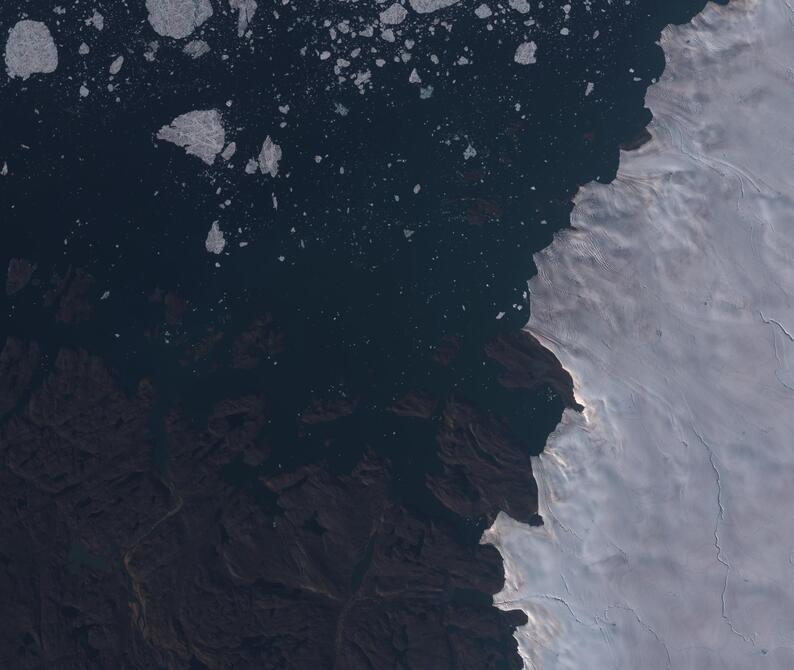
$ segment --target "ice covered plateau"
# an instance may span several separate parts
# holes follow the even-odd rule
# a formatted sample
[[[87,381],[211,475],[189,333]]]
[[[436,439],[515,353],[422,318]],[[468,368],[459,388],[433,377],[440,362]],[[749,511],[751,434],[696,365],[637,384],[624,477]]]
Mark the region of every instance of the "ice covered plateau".
[[[516,633],[527,669],[661,669],[734,670],[794,668],[794,256],[794,84],[794,14],[787,0],[733,0],[726,6],[709,5],[690,24],[666,29],[661,40],[668,63],[661,81],[647,92],[652,141],[623,156],[614,182],[588,185],[578,194],[571,227],[535,258],[539,273],[530,281],[532,316],[526,328],[554,352],[572,376],[583,414],[568,411],[535,464],[544,526],[529,528],[501,515],[482,540],[498,546],[505,560],[506,584],[494,601],[505,609],[523,608],[531,620]]]

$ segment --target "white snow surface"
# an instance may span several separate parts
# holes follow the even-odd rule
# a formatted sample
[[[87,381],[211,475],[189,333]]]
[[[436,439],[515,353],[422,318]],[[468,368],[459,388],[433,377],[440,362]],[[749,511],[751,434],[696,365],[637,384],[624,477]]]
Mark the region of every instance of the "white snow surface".
[[[504,556],[507,583],[494,600],[502,609],[524,609],[530,622],[516,633],[526,668],[551,670],[612,669],[750,670],[794,668],[794,153],[794,84],[794,14],[787,0],[732,0],[726,7],[710,4],[688,25],[666,29],[661,40],[669,63],[661,81],[647,92],[653,140],[634,152],[623,153],[617,179],[609,185],[591,184],[580,191],[572,217],[573,228],[558,234],[552,245],[536,256],[538,274],[530,283],[533,312],[527,328],[554,352],[572,376],[584,414],[568,411],[534,466],[540,492],[541,527],[528,527],[501,515],[482,540],[496,545]]]
[[[148,13],[148,20],[152,27],[159,35],[176,39],[181,39],[190,35],[202,24],[214,14],[210,0],[146,0],[146,6]]]
[[[212,165],[217,155],[223,150],[225,142],[225,132],[220,112],[214,109],[209,110],[195,110],[178,116],[171,123],[160,128],[157,135],[158,139],[172,143],[184,148],[186,153],[198,157],[208,165]]]
[[[54,72],[58,65],[58,55],[57,48],[48,27],[43,22],[25,19],[18,22],[12,27],[9,33],[5,48],[5,62],[7,70],[9,76],[27,79],[33,74],[39,73],[46,74]]]

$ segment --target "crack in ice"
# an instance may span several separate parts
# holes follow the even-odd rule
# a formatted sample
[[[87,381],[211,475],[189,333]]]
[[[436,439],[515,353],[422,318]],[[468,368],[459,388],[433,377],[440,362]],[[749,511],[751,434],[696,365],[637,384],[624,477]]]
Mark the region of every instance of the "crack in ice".
[[[734,634],[755,646],[755,642],[752,637],[744,634],[737,630],[727,613],[726,597],[728,586],[728,579],[731,568],[730,563],[721,556],[723,551],[720,540],[719,531],[720,523],[725,519],[725,509],[722,499],[722,480],[720,472],[716,464],[713,450],[693,424],[692,429],[707,453],[709,462],[714,473],[717,492],[717,502],[718,510],[713,533],[716,552],[716,560],[726,568],[725,572],[723,586],[721,594],[721,615]]]
[[[766,318],[763,313],[763,311],[759,311],[760,317],[763,322],[768,325],[773,325],[777,326],[788,339],[792,342],[794,342],[794,336],[785,328],[781,322],[773,318]]]
[[[618,609],[630,612],[633,614],[637,622],[655,638],[664,649],[667,657],[667,669],[670,670],[672,666],[672,658],[668,647],[664,639],[655,631],[653,627],[646,623],[639,615],[634,608],[626,604],[613,604],[604,609],[604,623],[608,617],[608,609]],[[596,615],[596,620],[599,620]]]

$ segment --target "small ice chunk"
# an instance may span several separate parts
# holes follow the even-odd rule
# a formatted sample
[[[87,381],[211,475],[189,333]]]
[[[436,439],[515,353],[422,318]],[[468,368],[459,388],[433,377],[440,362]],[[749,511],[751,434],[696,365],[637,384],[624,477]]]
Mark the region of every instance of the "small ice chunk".
[[[238,11],[238,36],[243,37],[248,29],[248,27],[257,9],[257,2],[254,0],[229,0],[230,9]]]
[[[282,157],[282,152],[281,148],[278,144],[274,143],[269,134],[264,141],[258,159],[259,167],[263,174],[270,174],[271,177],[276,177],[278,173],[279,163]]]
[[[420,76],[417,71],[415,67],[410,74],[409,77],[409,83],[416,84],[418,84],[422,81]]]
[[[145,59],[150,62],[154,61],[160,46],[156,39],[148,44],[148,48],[143,54]]]
[[[104,18],[102,14],[95,10],[92,16],[85,20],[85,25],[89,26],[93,26],[97,31],[102,31],[104,27]]]
[[[365,84],[371,80],[371,73],[368,69],[367,71],[359,72],[354,76],[353,81],[355,85],[361,89]]]
[[[458,0],[409,0],[411,8],[418,13],[429,13],[457,4]]]
[[[194,60],[199,58],[210,51],[210,47],[206,41],[202,40],[192,40],[185,45],[183,49],[183,53],[189,56]]]
[[[212,224],[205,241],[205,248],[210,253],[217,254],[221,254],[226,246],[226,242],[223,231],[221,231],[217,221],[212,223]]]
[[[480,5],[475,9],[475,14],[478,18],[482,19],[486,19],[492,16],[492,11],[487,4],[484,3]]]
[[[89,94],[89,90],[86,86],[85,84],[84,84],[80,86],[79,93],[80,97],[83,98],[87,97]]]
[[[526,0],[509,0],[509,6],[516,11],[520,13],[524,14],[529,12],[531,8],[529,2]]]
[[[418,194],[421,190],[421,186],[420,184],[416,184],[413,188],[413,192],[414,194]]]
[[[182,39],[193,33],[195,29],[201,25],[214,14],[209,0],[146,0],[146,6],[148,13],[148,20],[152,27],[159,35],[176,39]]]
[[[221,155],[224,161],[228,161],[232,157],[236,151],[236,142],[230,142],[222,152]]]
[[[216,157],[223,149],[225,141],[225,133],[221,116],[218,110],[196,110],[180,115],[173,120],[170,125],[165,125],[158,131],[157,138],[183,147],[188,154],[198,157],[208,165],[212,165]]]
[[[5,50],[5,63],[10,77],[20,77],[24,80],[29,78],[31,74],[40,73],[51,73],[56,70],[58,63],[57,47],[47,26],[42,22],[25,19],[17,22],[10,31]]]
[[[585,93],[586,97],[590,95],[593,91],[595,86],[593,82],[587,82]]]
[[[432,85],[420,87],[419,95],[420,99],[428,99],[432,96],[434,89]]]
[[[468,160],[475,157],[477,153],[476,149],[469,143],[464,151],[463,155],[465,160]]]
[[[396,2],[379,14],[380,22],[386,25],[397,25],[402,23],[405,19],[407,15],[407,10],[399,3]]]
[[[99,31],[103,30],[104,26],[104,17],[96,11],[94,11],[93,15],[88,17],[84,21],[85,26],[92,26]]]
[[[115,75],[119,73],[123,65],[124,61],[124,56],[120,55],[112,62],[109,68],[109,72],[111,75]]]
[[[536,56],[535,57],[537,46],[533,41],[521,43],[517,48],[514,57],[515,62],[522,65],[527,65],[537,63]]]
[[[246,164],[245,169],[245,174],[255,174],[259,166],[255,159],[249,159]]]
[[[79,55],[87,55],[90,51],[90,49],[88,45],[84,42],[79,46],[78,51]]]

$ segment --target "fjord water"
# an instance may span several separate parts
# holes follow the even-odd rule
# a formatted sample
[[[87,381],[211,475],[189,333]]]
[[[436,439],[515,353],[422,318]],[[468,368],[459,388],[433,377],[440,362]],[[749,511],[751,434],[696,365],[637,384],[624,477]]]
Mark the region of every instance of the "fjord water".
[[[167,483],[170,465],[166,420],[177,406],[200,425],[217,401],[264,392],[271,403],[272,450],[262,464],[233,460],[220,467],[224,479],[255,498],[257,479],[318,462],[335,474],[348,473],[369,450],[387,458],[393,467],[392,494],[418,517],[452,527],[466,547],[475,547],[490,519],[451,513],[427,488],[427,474],[437,471],[436,440],[438,412],[425,422],[396,417],[385,409],[407,392],[420,389],[436,399],[455,395],[506,419],[527,454],[538,454],[563,413],[564,401],[548,384],[532,390],[506,389],[499,380],[503,370],[484,351],[498,335],[518,332],[527,321],[530,303],[526,283],[536,273],[532,257],[569,223],[573,195],[583,183],[612,180],[618,165],[618,146],[635,140],[651,117],[643,103],[647,86],[663,72],[663,53],[655,42],[664,24],[688,20],[704,2],[614,3],[605,0],[563,10],[563,2],[533,9],[534,26],[515,13],[508,28],[490,31],[468,6],[451,7],[442,16],[452,27],[414,48],[416,63],[436,52],[446,63],[426,98],[408,78],[411,67],[383,67],[366,93],[339,85],[300,51],[318,38],[313,17],[333,13],[324,2],[304,7],[288,29],[269,31],[255,51],[237,41],[232,16],[215,17],[225,29],[210,33],[215,53],[229,55],[235,70],[216,54],[191,61],[165,40],[151,62],[141,56],[151,46],[143,8],[109,10],[105,28],[90,52],[108,63],[124,51],[124,84],[108,96],[96,88],[83,100],[77,91],[87,67],[76,55],[84,23],[58,19],[59,67],[51,76],[2,82],[0,156],[11,168],[0,184],[3,230],[2,267],[13,257],[28,258],[38,266],[30,289],[4,300],[8,335],[39,342],[47,354],[41,375],[46,375],[60,348],[84,349],[108,362],[129,390],[149,378],[158,392],[151,419],[152,462]],[[176,148],[154,141],[158,128],[190,109],[220,108],[239,155],[210,169]],[[78,269],[93,277],[92,318],[83,322],[53,321],[48,295]],[[285,336],[253,370],[233,368],[229,346],[265,313]],[[244,175],[243,166],[268,134],[276,137],[284,152],[279,178]],[[297,418],[319,398],[355,404],[355,410],[335,421],[296,429]],[[215,220],[228,236],[225,254],[208,254],[203,241]],[[515,64],[515,47],[529,35],[538,43],[537,64]],[[441,367],[436,362],[440,346],[454,347],[454,361]],[[0,7],[0,24],[13,25],[17,9]],[[181,309],[163,323],[164,295]],[[256,503],[277,511],[275,501],[261,494]]]

